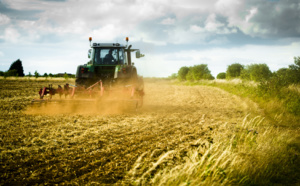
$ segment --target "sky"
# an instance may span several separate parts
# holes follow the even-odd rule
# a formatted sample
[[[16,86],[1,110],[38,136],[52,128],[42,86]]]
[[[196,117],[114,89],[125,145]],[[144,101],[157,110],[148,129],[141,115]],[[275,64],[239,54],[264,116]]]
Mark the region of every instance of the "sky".
[[[49,73],[70,73],[75,74],[78,65],[85,64],[88,60],[87,54],[89,47],[88,37],[93,37],[93,42],[116,43],[126,44],[125,38],[129,36],[129,42],[133,47],[141,50],[145,57],[133,60],[138,70],[139,74],[145,77],[166,77],[178,72],[181,67],[202,64],[207,64],[213,76],[226,71],[229,64],[238,63],[243,65],[258,64],[266,63],[272,72],[292,64],[295,56],[300,56],[300,0],[0,0],[0,71],[7,71],[12,63],[18,59],[22,61],[25,74],[33,73],[37,70],[40,74]]]

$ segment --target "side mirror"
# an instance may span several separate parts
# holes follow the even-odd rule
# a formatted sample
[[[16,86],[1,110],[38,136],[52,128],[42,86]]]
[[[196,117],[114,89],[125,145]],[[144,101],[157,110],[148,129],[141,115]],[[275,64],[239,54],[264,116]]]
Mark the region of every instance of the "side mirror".
[[[140,51],[138,49],[136,52],[136,58],[140,58]]]
[[[92,57],[91,56],[92,49],[89,49],[88,52],[88,58]]]
[[[139,49],[138,51],[137,49],[136,54],[136,58],[139,58],[144,57],[144,54],[141,54]]]

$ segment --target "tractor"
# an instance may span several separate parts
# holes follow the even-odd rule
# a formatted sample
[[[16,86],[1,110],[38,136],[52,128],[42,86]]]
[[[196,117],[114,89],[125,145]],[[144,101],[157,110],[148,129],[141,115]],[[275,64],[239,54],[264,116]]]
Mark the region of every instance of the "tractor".
[[[59,86],[56,90],[52,86],[41,88],[39,92],[40,96],[40,100],[33,100],[34,102],[53,101],[52,96],[56,94],[63,95],[71,97],[69,98],[77,99],[83,96],[93,99],[100,99],[105,98],[135,101],[137,107],[141,107],[143,103],[144,87],[143,78],[137,74],[137,70],[134,64],[131,60],[131,53],[134,52],[137,59],[145,56],[141,54],[139,49],[131,49],[132,45],[128,45],[128,37],[126,37],[126,46],[118,43],[92,43],[92,39],[90,36],[89,40],[91,48],[88,51],[88,56],[89,60],[86,64],[77,66],[75,85],[71,85],[67,84],[63,87]],[[51,97],[47,100],[43,99],[47,94]]]

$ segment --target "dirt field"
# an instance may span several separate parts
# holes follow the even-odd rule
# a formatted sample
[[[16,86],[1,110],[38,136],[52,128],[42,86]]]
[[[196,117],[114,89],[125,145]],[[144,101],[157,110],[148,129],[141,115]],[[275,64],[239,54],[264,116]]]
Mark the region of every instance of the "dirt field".
[[[34,96],[40,85],[47,82],[30,82],[6,81],[2,80],[0,86],[1,110],[0,119],[1,127],[0,150],[1,166],[0,175],[1,185],[14,184],[80,184],[128,184],[151,178],[156,172],[167,166],[174,166],[183,162],[188,149],[199,147],[208,148],[214,141],[214,136],[221,134],[220,124],[226,123],[230,126],[242,121],[247,114],[251,113],[251,107],[244,101],[217,88],[201,86],[178,86],[162,81],[155,82],[151,81],[145,83],[145,89],[144,106],[136,112],[104,108],[88,113],[87,109],[94,110],[92,106],[74,110],[61,107],[41,107],[37,109],[28,108],[30,101]],[[27,88],[34,86],[38,88]]]

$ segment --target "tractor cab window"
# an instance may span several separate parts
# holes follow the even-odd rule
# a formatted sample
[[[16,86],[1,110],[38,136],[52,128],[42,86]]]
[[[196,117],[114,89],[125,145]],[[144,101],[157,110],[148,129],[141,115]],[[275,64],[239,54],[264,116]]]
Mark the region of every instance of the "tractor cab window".
[[[94,57],[95,55],[94,61],[96,65],[112,65],[123,64],[124,62],[124,55],[122,51],[122,49],[110,48],[96,48]]]

